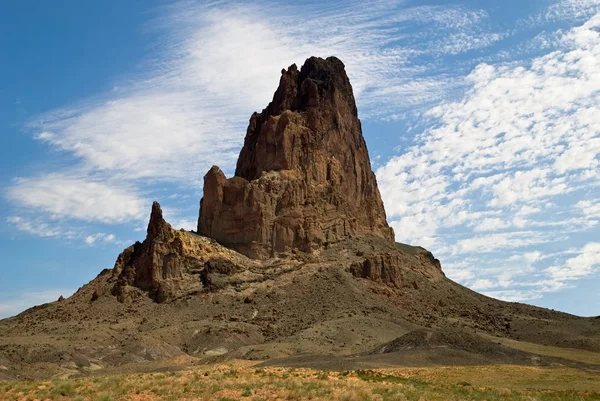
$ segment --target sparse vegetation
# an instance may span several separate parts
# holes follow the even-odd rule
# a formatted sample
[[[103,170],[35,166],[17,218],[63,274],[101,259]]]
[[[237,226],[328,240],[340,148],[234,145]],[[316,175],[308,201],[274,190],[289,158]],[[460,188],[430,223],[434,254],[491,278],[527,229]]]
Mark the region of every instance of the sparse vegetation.
[[[506,365],[455,367],[384,369],[333,372],[294,368],[266,368],[256,369],[250,362],[237,362],[176,372],[99,376],[50,381],[40,381],[0,382],[0,400],[22,401],[39,400],[63,401],[70,400],[85,401],[168,400],[219,400],[224,401],[246,399],[255,401],[266,400],[337,400],[341,401],[434,400],[517,400],[521,401],[584,400],[600,400],[600,374],[565,367],[543,368]]]
[[[57,396],[71,396],[75,395],[75,389],[72,382],[60,382],[55,384],[54,384],[51,391],[51,394]]]

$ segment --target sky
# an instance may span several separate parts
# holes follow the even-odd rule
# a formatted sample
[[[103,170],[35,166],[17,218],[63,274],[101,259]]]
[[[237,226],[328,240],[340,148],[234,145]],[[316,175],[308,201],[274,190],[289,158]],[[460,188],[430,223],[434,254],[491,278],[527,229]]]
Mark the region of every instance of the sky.
[[[111,268],[122,249],[143,238],[153,199],[161,202],[167,221],[177,228],[195,229],[203,177],[212,165],[218,165],[231,177],[251,113],[267,106],[278,84],[281,69],[312,56],[336,56],[344,62],[353,87],[365,136],[390,223],[395,229],[397,241],[425,247],[440,259],[447,277],[472,289],[506,301],[523,302],[585,316],[600,316],[600,0],[540,0],[322,1],[274,2],[115,0],[100,2],[24,0],[0,3],[0,272],[0,317],[12,316],[31,306],[70,295],[105,268]]]

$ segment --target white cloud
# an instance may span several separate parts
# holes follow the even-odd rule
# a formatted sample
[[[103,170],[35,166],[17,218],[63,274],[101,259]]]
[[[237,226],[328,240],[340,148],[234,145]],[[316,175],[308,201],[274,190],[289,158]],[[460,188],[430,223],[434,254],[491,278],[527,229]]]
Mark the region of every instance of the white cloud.
[[[497,290],[493,291],[487,290],[482,292],[483,294],[495,298],[510,302],[516,302],[529,301],[541,298],[543,293],[529,290]]]
[[[403,2],[383,0],[364,5],[360,0],[307,6],[282,4],[266,8],[264,3],[178,3],[163,9],[162,17],[152,22],[153,29],[162,29],[158,52],[142,77],[124,84],[116,82],[112,91],[48,112],[33,119],[29,125],[35,139],[75,157],[78,165],[44,176],[19,179],[8,191],[10,200],[21,208],[49,214],[54,218],[116,223],[139,219],[144,203],[140,189],[159,182],[201,187],[202,175],[215,163],[231,173],[251,113],[264,107],[272,97],[282,69],[294,63],[302,64],[307,57],[336,55],[344,61],[353,85],[362,118],[394,119],[404,111],[436,103],[460,83],[447,73],[438,56],[445,52],[455,54],[486,46],[500,38],[483,24],[490,17],[483,11],[454,6],[407,7]],[[175,224],[192,227],[190,218],[183,217]],[[403,42],[408,25],[415,30],[415,34]],[[428,63],[416,62],[422,56],[432,58]]]
[[[550,6],[542,15],[538,16],[538,20],[543,18],[543,19],[551,21],[562,20],[579,20],[588,18],[600,12],[600,0],[561,0]]]
[[[568,259],[564,265],[550,267],[544,271],[550,276],[552,280],[558,282],[574,280],[590,275],[600,269],[600,243],[593,242],[585,245],[578,256]]]
[[[582,166],[565,167],[560,161],[570,148],[581,147],[586,149],[585,160],[595,160],[599,151],[596,144],[600,130],[600,114],[598,110],[600,83],[600,40],[596,40],[595,45],[566,51],[556,51],[532,61],[528,69],[524,67],[480,65],[468,76],[474,87],[462,101],[436,107],[429,115],[439,120],[439,126],[428,131],[419,145],[415,146],[380,169],[378,173],[386,203],[393,205],[388,210],[392,216],[404,216],[406,211],[422,210],[420,202],[427,199],[455,201],[459,198],[466,205],[473,203],[463,198],[479,188],[491,196],[490,206],[503,206],[551,197],[577,189],[582,177],[567,173]],[[591,21],[582,27],[571,31],[567,36],[586,37],[595,25]],[[586,170],[597,171],[597,163],[591,162],[584,166]],[[451,188],[457,185],[466,192]]]
[[[276,86],[281,68],[302,61],[313,53],[325,55],[337,53],[336,45],[308,46],[318,33],[308,32],[297,20],[284,27],[281,20],[271,15],[264,15],[257,7],[228,5],[227,7],[201,7],[185,10],[168,21],[169,25],[176,23],[187,28],[175,33],[186,37],[172,37],[165,52],[166,61],[155,75],[129,88],[108,94],[108,98],[81,105],[77,108],[54,111],[36,120],[32,125],[45,132],[37,137],[80,158],[88,169],[124,173],[130,178],[154,178],[197,182],[212,164],[232,165],[242,142],[246,123],[252,111],[259,110],[268,103]],[[352,40],[343,45],[347,52],[360,52],[362,44]],[[330,34],[322,38],[321,43],[337,42]]]
[[[566,193],[577,188],[569,187],[564,177],[550,178],[553,170],[547,169],[538,169],[534,168],[530,170],[520,170],[506,177],[490,188],[494,196],[489,203],[492,206],[505,206],[532,200],[549,197]]]
[[[463,258],[460,262],[456,262],[444,263],[443,268],[445,274],[449,276],[454,280],[464,283],[468,282],[471,283],[476,279],[476,275],[473,268],[473,261],[469,260],[464,260],[467,258]]]
[[[451,264],[465,255],[473,256],[470,265],[451,270],[448,275],[476,288],[506,299],[534,299],[544,292],[565,288],[544,278],[538,263],[549,263],[544,256],[530,252],[552,242],[556,248],[567,241],[570,233],[592,228],[598,224],[591,217],[597,216],[595,202],[581,199],[586,191],[592,191],[600,185],[600,13],[574,29],[557,33],[555,47],[547,53],[527,62],[478,65],[467,77],[470,87],[462,99],[441,104],[429,111],[430,127],[417,137],[414,145],[377,170],[377,174],[387,211],[399,241],[417,243],[423,237],[437,238],[436,246]],[[568,274],[579,277],[575,272],[588,272],[591,267],[582,261],[571,261],[564,265],[571,269],[553,268],[554,274]],[[493,267],[487,254],[509,254],[516,250],[525,253],[494,262],[503,269]]]
[[[50,223],[46,223],[44,219],[40,219],[35,217],[31,218],[18,216],[9,216],[5,221],[18,230],[33,236],[44,238],[57,238],[70,241],[77,240],[83,241],[86,245],[91,246],[99,243],[108,244],[112,243],[120,245],[126,245],[127,243],[120,240],[112,233],[107,234],[101,232],[89,235],[85,233],[89,227],[61,223],[60,221],[54,221]]]
[[[477,279],[470,287],[474,290],[478,291],[485,290],[496,287],[496,284],[489,279]]]
[[[453,255],[461,254],[487,253],[499,250],[508,250],[518,248],[522,248],[534,245],[542,244],[550,241],[552,237],[542,233],[529,231],[530,232],[520,232],[496,233],[479,236],[475,236],[466,239],[458,240],[452,248]]]
[[[0,319],[13,316],[33,306],[55,301],[62,295],[66,298],[74,293],[74,291],[70,289],[49,289],[45,290],[32,292],[26,292],[13,296],[9,299],[0,299]]]
[[[232,122],[222,120],[227,117],[207,105],[208,99],[202,99],[192,91],[178,91],[175,87],[156,90],[137,90],[123,98],[106,100],[84,106],[79,110],[72,110],[67,118],[64,111],[47,114],[35,124],[55,133],[50,137],[43,140],[56,147],[72,153],[83,161],[86,168],[92,171],[107,172],[125,176],[129,179],[142,178],[183,178],[184,174],[195,174],[196,182],[202,175],[198,159],[204,167],[217,160],[210,151],[228,161],[234,156],[228,153],[240,139]],[[217,138],[216,134],[217,128],[221,129]]]
[[[55,220],[64,217],[68,217],[86,221],[97,221],[107,223],[120,223],[139,219],[145,217],[144,213],[146,202],[134,188],[109,182],[96,181],[87,177],[80,177],[57,174],[50,174],[32,178],[20,178],[7,190],[7,195],[10,200],[22,207],[42,213]]]
[[[503,220],[498,218],[486,218],[477,224],[473,231],[477,232],[490,231],[495,231],[506,228],[510,226],[510,224]]]
[[[19,230],[36,236],[43,237],[59,237],[63,235],[63,232],[55,227],[51,227],[50,225],[43,222],[33,222],[26,219],[20,216],[11,216],[7,218],[7,222],[12,225]]]
[[[508,261],[512,261],[523,262],[529,265],[543,259],[543,255],[541,252],[537,251],[533,251],[511,256],[508,260]]]
[[[182,229],[189,231],[195,231],[197,228],[197,216],[190,217],[185,215],[181,210],[175,208],[167,207],[162,208],[163,214],[163,218],[168,222],[169,222],[174,229]]]
[[[587,218],[600,218],[600,199],[596,199],[592,201],[586,200],[580,201],[574,206],[579,209],[583,215]]]
[[[455,55],[461,53],[471,50],[487,47],[505,38],[505,35],[497,33],[480,34],[473,34],[462,32],[448,37],[440,44],[437,50],[446,53]]]
[[[170,224],[176,229],[183,229],[189,231],[196,231],[197,229],[197,220],[189,219],[179,219],[175,220],[170,220]]]
[[[474,30],[484,14],[440,7],[417,7],[406,10],[389,1],[383,1],[363,15],[361,2],[349,2],[333,8],[311,9],[298,6],[279,7],[266,14],[261,5],[189,6],[165,18],[164,24],[170,29],[177,24],[165,46],[163,63],[158,71],[151,71],[151,77],[132,86],[109,93],[107,98],[88,102],[76,107],[52,111],[32,122],[32,127],[42,131],[36,138],[75,155],[91,170],[125,172],[128,178],[145,177],[197,182],[212,164],[232,165],[242,141],[248,118],[253,111],[262,109],[273,96],[281,68],[300,62],[313,55],[336,55],[345,61],[363,117],[378,114],[383,106],[390,110],[439,99],[443,91],[449,87],[449,77],[424,77],[422,67],[408,67],[407,63],[417,50],[390,44],[395,41],[398,28],[392,29],[391,23],[417,23],[426,27],[434,42],[438,36],[448,41],[448,36],[439,34],[438,27],[443,26],[460,35],[465,30]],[[456,42],[453,52],[460,51],[463,45]]]
[[[96,234],[86,236],[84,240],[84,241],[87,245],[92,246],[98,242],[111,243],[116,241],[116,236],[113,234],[100,233],[96,233]]]

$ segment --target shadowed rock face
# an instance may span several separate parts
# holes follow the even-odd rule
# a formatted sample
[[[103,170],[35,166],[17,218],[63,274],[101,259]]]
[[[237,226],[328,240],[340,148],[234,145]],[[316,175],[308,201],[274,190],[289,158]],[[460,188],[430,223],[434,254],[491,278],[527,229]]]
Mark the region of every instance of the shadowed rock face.
[[[351,86],[342,62],[335,57],[325,58],[309,58],[299,72],[295,64],[283,71],[279,86],[272,101],[263,111],[252,115],[234,177],[228,180],[218,167],[213,167],[204,177],[204,197],[201,202],[198,232],[251,257],[264,258],[296,248],[307,253],[351,237],[374,235],[393,242],[394,238],[393,230],[387,224],[383,204],[371,166],[359,119]]]

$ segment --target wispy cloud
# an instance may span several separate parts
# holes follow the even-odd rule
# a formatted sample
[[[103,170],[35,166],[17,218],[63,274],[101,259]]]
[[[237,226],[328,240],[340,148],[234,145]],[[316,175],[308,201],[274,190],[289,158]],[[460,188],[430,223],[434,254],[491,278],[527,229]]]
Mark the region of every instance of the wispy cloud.
[[[141,197],[136,188],[107,181],[103,181],[88,177],[82,177],[59,174],[49,174],[43,176],[31,178],[18,178],[12,186],[7,191],[8,198],[23,208],[38,210],[53,219],[68,217],[84,221],[97,221],[105,223],[118,223],[142,218],[145,202]]]
[[[89,235],[89,232],[94,230],[88,225],[81,225],[61,222],[60,219],[46,221],[46,220],[33,217],[10,216],[5,219],[10,228],[14,228],[33,237],[46,238],[53,238],[62,240],[66,240],[73,244],[77,245],[81,242],[89,246],[93,246],[114,244],[122,246],[128,245],[130,241],[124,241],[118,238],[115,234],[109,233],[97,232]],[[186,225],[185,229],[190,229]]]
[[[600,243],[596,242],[592,242],[585,245],[578,255],[575,257],[567,259],[564,265],[554,266],[549,267],[545,271],[553,281],[561,283],[567,281],[576,280],[583,277],[591,275],[600,269]]]
[[[417,39],[431,44],[439,52],[438,40],[450,41],[449,36],[438,34],[441,26],[462,37],[452,47],[452,52],[466,50],[475,45],[463,36],[465,30],[481,32],[477,25],[486,16],[480,12],[463,11],[459,8],[426,7],[405,9],[394,2],[384,1],[369,6],[369,12],[364,14],[360,2],[349,2],[336,7],[309,8],[298,6],[281,7],[267,14],[261,5],[228,5],[224,7],[187,4],[186,9],[177,9],[163,21],[170,35],[164,47],[160,68],[149,72],[149,78],[74,107],[49,112],[31,123],[36,138],[77,156],[90,171],[109,171],[132,178],[173,179],[188,182],[197,181],[212,163],[231,165],[235,160],[250,114],[268,103],[276,86],[281,68],[303,61],[313,55],[336,55],[345,61],[364,117],[376,114],[382,105],[397,109],[429,100],[438,100],[449,85],[447,76],[423,76],[425,67],[414,64],[414,58],[424,51],[397,42],[402,23],[424,25],[431,37]]]
[[[292,5],[283,3],[267,8],[263,2],[240,4],[229,2],[204,3],[192,2],[179,3],[165,8],[162,17],[153,22],[164,32],[155,61],[140,78],[109,92],[38,116],[28,124],[35,139],[76,158],[76,166],[42,176],[18,179],[8,191],[9,198],[16,204],[35,213],[38,220],[46,213],[62,218],[113,223],[138,220],[154,183],[165,182],[201,188],[201,178],[211,165],[216,164],[231,172],[241,144],[249,116],[266,105],[271,98],[283,67],[302,62],[312,55],[340,57],[345,63],[354,87],[362,117],[368,119],[390,119],[405,111],[434,104],[463,82],[448,75],[438,57],[445,53],[455,54],[486,46],[500,37],[488,31],[486,12],[457,6],[407,7],[403,2],[391,1],[364,2],[349,1],[332,4]],[[181,224],[188,226],[193,216],[180,216]]]
[[[76,234],[70,231],[66,232],[54,226],[54,227],[47,223],[42,221],[32,221],[20,216],[9,216],[7,219],[7,223],[19,230],[35,236],[44,237],[59,237],[68,238]]]
[[[554,21],[577,21],[588,18],[600,12],[600,0],[561,0],[552,5],[542,13],[537,16],[538,22],[539,20]]]
[[[84,241],[87,245],[92,246],[97,243],[100,242],[108,243],[115,242],[117,237],[113,234],[100,233],[96,233],[96,234],[86,236],[84,240]]]

